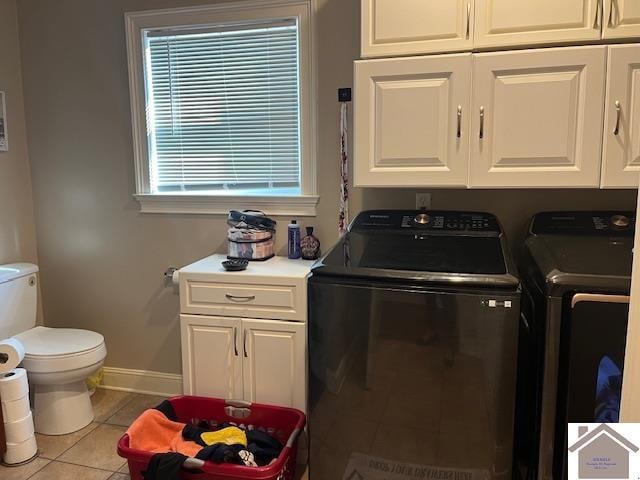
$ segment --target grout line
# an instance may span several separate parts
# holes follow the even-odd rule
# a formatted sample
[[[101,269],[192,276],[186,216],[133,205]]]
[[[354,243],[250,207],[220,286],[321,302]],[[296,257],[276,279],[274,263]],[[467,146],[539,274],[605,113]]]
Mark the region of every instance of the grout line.
[[[101,468],[93,466],[89,466],[71,462],[67,461],[54,460],[53,462],[76,466],[86,468],[102,471],[112,473],[118,473],[118,469],[123,466],[126,461],[127,460],[123,459],[123,464],[119,466],[117,470],[110,470],[105,468]]]
[[[86,436],[93,432],[98,428],[99,428],[100,424],[96,422],[92,422],[92,423],[96,423],[96,426],[83,435],[75,442],[56,456],[55,458],[51,459],[53,461],[57,459],[80,442],[80,440],[84,439]],[[77,432],[73,432],[71,435]]]
[[[47,459],[43,459],[48,461],[40,468],[35,471],[30,475],[25,478],[25,480],[28,480],[42,470],[54,460]],[[34,461],[40,458],[41,457],[36,457],[36,459],[34,459]]]

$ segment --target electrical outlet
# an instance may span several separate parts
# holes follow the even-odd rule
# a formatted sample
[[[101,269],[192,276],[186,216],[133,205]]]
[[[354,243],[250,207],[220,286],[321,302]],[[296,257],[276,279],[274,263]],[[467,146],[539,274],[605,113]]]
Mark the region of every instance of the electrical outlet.
[[[431,209],[431,193],[421,192],[423,193],[416,193],[416,209],[421,210],[421,209],[425,209],[427,210]]]

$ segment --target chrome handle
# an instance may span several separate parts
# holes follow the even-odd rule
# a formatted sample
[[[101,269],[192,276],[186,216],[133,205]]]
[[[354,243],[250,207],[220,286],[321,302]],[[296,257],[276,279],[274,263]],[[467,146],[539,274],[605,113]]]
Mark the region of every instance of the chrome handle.
[[[237,327],[233,327],[234,343],[234,353],[236,357],[238,356],[237,341]]]
[[[250,301],[255,300],[256,296],[255,295],[249,296],[236,296],[228,294],[225,294],[226,298],[232,301],[241,302],[246,302]]]
[[[597,0],[595,16],[594,23],[594,28],[600,28],[600,24],[599,19],[601,15],[601,12],[603,8],[603,4],[604,0]]]
[[[462,106],[460,105],[458,105],[457,110],[457,138],[460,138],[461,136],[461,124],[462,110]]]
[[[616,123],[613,132],[614,136],[619,134],[619,130],[621,118],[621,104],[619,100],[616,100],[615,104],[616,112]]]
[[[469,1],[467,4],[467,10],[466,29],[466,39],[470,39],[470,30],[471,10],[471,4]]]
[[[480,121],[479,138],[482,139],[484,138],[484,108],[482,105],[480,108]]]
[[[246,343],[247,337],[247,331],[245,328],[243,336],[243,343],[244,357],[247,358],[248,358],[247,347]]]

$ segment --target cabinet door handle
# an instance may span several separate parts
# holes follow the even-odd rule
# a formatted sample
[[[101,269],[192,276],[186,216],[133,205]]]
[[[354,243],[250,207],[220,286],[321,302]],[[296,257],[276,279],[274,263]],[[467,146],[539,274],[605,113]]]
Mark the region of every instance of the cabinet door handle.
[[[619,100],[616,100],[615,104],[616,112],[616,122],[615,127],[613,131],[613,134],[617,136],[619,134],[619,130],[621,118],[621,104]]]
[[[466,39],[470,39],[470,31],[471,11],[471,4],[469,1],[467,4],[467,9],[466,28]]]
[[[462,110],[462,106],[460,105],[458,105],[457,110],[457,138],[460,138],[461,136],[461,124]]]
[[[601,11],[604,0],[597,0],[595,16],[594,23],[594,28],[598,29],[600,28],[600,24],[599,19],[601,15]]]
[[[225,294],[226,298],[232,301],[239,302],[248,302],[254,300],[255,300],[256,296],[255,295],[249,296],[236,296],[229,294]]]
[[[234,343],[234,353],[236,357],[238,356],[237,339],[237,327],[233,327]]]
[[[246,346],[247,336],[247,331],[245,328],[243,336],[243,343],[244,357],[247,358],[248,358],[247,345]]]
[[[484,138],[484,116],[485,116],[484,112],[484,108],[482,105],[480,108],[480,123],[479,134],[479,138],[482,139]]]
[[[608,21],[608,27],[613,28],[617,27],[614,23],[614,16],[613,18],[614,7],[617,5],[615,0],[611,0],[610,3],[610,7]]]

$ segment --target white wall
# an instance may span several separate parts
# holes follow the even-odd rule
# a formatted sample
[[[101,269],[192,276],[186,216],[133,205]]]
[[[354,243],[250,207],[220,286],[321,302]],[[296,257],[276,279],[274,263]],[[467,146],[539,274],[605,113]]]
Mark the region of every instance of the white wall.
[[[7,103],[7,123],[10,147],[10,152],[0,152],[0,264],[22,261],[37,262],[32,195],[26,136],[17,25],[16,0],[0,0],[0,91],[5,91]]]

